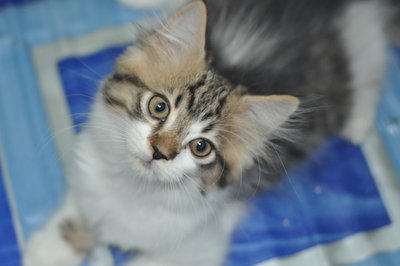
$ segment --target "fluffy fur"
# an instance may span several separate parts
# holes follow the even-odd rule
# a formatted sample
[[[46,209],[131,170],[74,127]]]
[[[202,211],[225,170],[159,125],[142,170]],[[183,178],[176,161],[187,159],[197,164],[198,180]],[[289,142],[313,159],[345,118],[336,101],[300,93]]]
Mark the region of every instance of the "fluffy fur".
[[[139,256],[126,265],[132,266],[167,265],[217,266],[223,264],[231,233],[245,213],[247,203],[244,199],[263,188],[283,172],[283,165],[290,166],[306,155],[328,136],[340,133],[357,143],[366,135],[372,119],[385,59],[381,5],[374,1],[327,1],[268,0],[260,1],[218,0],[207,1],[209,20],[204,3],[197,0],[180,10],[158,29],[142,38],[138,46],[131,47],[117,60],[114,72],[105,80],[95,102],[90,119],[83,133],[78,136],[75,151],[75,166],[69,179],[69,192],[65,203],[43,229],[33,235],[25,250],[24,266],[77,266],[96,244],[115,245],[124,250],[139,250]],[[201,157],[191,150],[192,142],[199,139],[206,140],[211,150],[206,156]],[[167,115],[160,119],[154,117],[151,103],[155,96],[163,100]],[[360,115],[368,114],[361,124]]]

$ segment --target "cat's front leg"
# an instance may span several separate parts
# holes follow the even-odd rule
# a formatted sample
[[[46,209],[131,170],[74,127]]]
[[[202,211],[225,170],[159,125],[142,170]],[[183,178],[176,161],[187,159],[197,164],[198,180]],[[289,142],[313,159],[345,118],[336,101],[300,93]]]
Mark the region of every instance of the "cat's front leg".
[[[85,223],[83,217],[81,217],[77,208],[72,198],[69,195],[62,206],[45,225],[42,229],[32,234],[24,249],[23,260],[23,266],[77,266],[81,264],[86,255],[90,252],[93,242]]]

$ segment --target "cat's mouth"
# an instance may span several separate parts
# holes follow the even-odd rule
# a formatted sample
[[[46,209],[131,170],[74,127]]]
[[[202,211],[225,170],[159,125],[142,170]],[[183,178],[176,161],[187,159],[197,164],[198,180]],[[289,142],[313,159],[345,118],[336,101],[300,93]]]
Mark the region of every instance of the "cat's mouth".
[[[163,171],[161,169],[162,167],[158,164],[161,163],[157,161],[152,159],[148,159],[148,160],[141,158],[138,159],[138,164],[136,164],[140,169],[135,168],[134,171],[135,171],[139,170],[144,176],[147,180],[148,178],[152,179],[155,178],[157,181]]]
[[[149,160],[139,159],[140,164],[145,168],[150,170],[152,168],[152,164],[153,160]]]
[[[159,169],[160,165],[159,167],[158,162],[152,159],[150,159],[138,158],[139,164],[146,172],[151,173],[157,173]]]

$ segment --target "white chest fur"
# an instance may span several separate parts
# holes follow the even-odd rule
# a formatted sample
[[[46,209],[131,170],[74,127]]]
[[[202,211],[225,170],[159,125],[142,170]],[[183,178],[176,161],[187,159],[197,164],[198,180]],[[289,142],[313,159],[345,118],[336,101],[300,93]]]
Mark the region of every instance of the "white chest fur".
[[[87,139],[80,142],[77,150],[79,154],[75,171],[70,177],[71,190],[83,214],[95,232],[98,241],[115,244],[124,249],[137,249],[148,250],[163,249],[177,245],[186,238],[207,227],[211,226],[218,220],[214,211],[220,201],[211,195],[205,196],[201,195],[198,186],[193,181],[180,184],[161,185],[135,177],[133,172],[120,170],[118,165],[110,165],[98,156],[98,152]]]

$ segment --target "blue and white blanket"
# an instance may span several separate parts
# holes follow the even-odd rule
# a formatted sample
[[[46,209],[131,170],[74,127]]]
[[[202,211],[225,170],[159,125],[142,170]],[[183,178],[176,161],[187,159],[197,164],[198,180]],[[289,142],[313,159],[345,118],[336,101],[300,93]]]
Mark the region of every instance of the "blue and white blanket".
[[[80,132],[80,124],[84,122],[100,80],[111,71],[114,59],[130,44],[134,42],[135,30],[131,23],[147,18],[153,14],[149,11],[128,9],[111,0],[0,0],[0,159],[1,163],[0,202],[0,264],[6,266],[19,265],[21,247],[32,232],[42,225],[60,203],[65,189],[64,177],[70,158],[70,148],[74,135]],[[400,146],[400,73],[397,68],[396,54],[392,52],[384,93],[377,124],[384,142],[375,132],[361,148],[338,138],[330,139],[306,162],[291,173],[272,189],[253,198],[249,215],[235,232],[226,265],[233,266],[266,265],[308,265],[312,266],[335,265],[400,265],[400,185],[392,165],[398,166]],[[127,256],[116,251],[114,255],[115,265],[119,265]],[[384,143],[393,160],[388,159]]]

